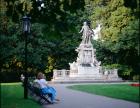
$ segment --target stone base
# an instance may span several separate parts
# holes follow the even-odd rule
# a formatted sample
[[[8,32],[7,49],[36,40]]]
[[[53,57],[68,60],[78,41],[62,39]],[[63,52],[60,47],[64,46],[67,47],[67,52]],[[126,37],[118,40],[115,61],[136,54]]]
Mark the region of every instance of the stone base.
[[[84,78],[89,79],[87,78],[92,78],[96,79],[97,77],[97,79],[101,77],[101,75],[99,71],[99,68],[97,67],[88,67],[78,66],[78,70],[76,71],[70,71],[70,73],[69,77],[72,78]]]
[[[60,78],[52,79],[52,82],[57,83],[98,83],[111,82],[109,83],[114,82],[123,82],[123,80],[119,79],[120,78],[114,79],[105,79],[104,77],[96,79],[97,78],[86,78],[78,77],[72,78],[68,77],[66,78]]]
[[[83,77],[79,75],[80,76],[76,75],[78,76],[68,77],[58,77],[54,79],[52,79],[52,82],[57,83],[91,83],[106,82],[122,82],[123,80],[121,78],[108,76],[104,75],[101,75],[97,77],[98,76],[95,77],[94,75]]]
[[[53,77],[52,82],[57,83],[87,83],[94,82],[92,83],[97,82],[122,82],[122,79],[118,77],[117,73],[116,75],[117,72],[115,71],[115,74],[113,73],[114,71],[109,74],[103,74],[103,72],[100,72],[100,68],[98,67],[86,67],[79,65],[77,68],[77,70],[57,70],[53,72],[55,73],[54,76],[56,77]]]

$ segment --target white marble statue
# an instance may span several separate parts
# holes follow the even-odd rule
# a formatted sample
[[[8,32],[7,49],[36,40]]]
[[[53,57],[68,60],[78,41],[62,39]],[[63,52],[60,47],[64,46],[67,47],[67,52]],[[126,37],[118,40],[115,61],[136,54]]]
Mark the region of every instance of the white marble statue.
[[[101,38],[101,31],[100,33],[101,29],[101,24],[98,24],[96,28],[91,30],[95,33],[94,34],[93,39],[96,40],[100,38]]]
[[[87,23],[88,22],[84,22],[82,28],[79,33],[83,33],[82,38],[82,43],[84,44],[88,44],[92,42],[90,41],[91,39],[91,37],[93,33],[92,29],[90,29],[90,28]]]
[[[71,63],[69,63],[70,67],[70,70],[77,70],[77,63],[75,62]]]

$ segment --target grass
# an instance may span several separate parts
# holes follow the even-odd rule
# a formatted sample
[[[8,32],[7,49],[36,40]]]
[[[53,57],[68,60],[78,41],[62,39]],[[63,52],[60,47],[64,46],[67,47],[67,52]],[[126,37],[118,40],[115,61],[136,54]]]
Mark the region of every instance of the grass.
[[[125,100],[139,103],[140,102],[139,97],[139,87],[134,87],[127,84],[111,84],[101,85],[97,85],[93,84],[95,85],[77,85],[67,87],[72,89],[81,91],[90,93],[92,94],[101,95],[113,98],[121,99]]]
[[[1,108],[43,108],[35,101],[33,101],[29,96],[29,99],[24,99],[23,96],[24,98],[23,90],[23,86],[22,88],[21,83],[2,83],[1,86]]]

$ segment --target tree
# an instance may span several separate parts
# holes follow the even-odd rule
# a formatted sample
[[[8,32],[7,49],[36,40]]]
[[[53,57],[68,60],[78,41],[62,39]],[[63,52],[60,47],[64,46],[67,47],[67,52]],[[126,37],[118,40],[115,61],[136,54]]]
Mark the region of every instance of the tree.
[[[93,23],[93,26],[97,24],[95,23],[102,23],[102,32],[101,30],[102,38],[96,43],[98,44],[93,46],[99,47],[97,49],[97,54],[98,58],[102,60],[103,64],[113,64],[115,63],[128,66],[128,68],[132,68],[133,74],[137,71],[138,71],[139,63],[139,31],[138,33],[139,27],[139,22],[138,18],[139,8],[138,10],[139,2],[135,0],[126,1],[128,0],[96,0],[94,1],[93,2],[93,13],[90,17]]]
[[[31,22],[32,23],[31,32],[28,38],[28,69],[29,74],[34,74],[39,70],[43,71],[51,67],[52,67],[52,63],[49,63],[48,57],[50,57],[54,60],[54,64],[53,69],[56,68],[60,69],[64,68],[68,68],[68,66],[69,58],[74,59],[76,53],[73,53],[75,48],[77,44],[80,40],[80,36],[78,34],[79,22],[81,23],[82,18],[81,20],[78,16],[82,16],[82,12],[84,4],[84,0],[71,1],[59,0],[44,0],[45,8],[44,8],[40,10],[38,8],[38,3],[34,0],[1,0],[1,17],[0,15],[1,23],[1,29],[0,27],[1,37],[0,43],[1,51],[1,59],[0,57],[1,63],[0,65],[1,69],[1,75],[3,76],[7,75],[8,77],[7,80],[2,79],[6,81],[10,80],[8,78],[13,77],[11,81],[15,80],[19,80],[18,78],[19,76],[22,72],[24,68],[25,63],[24,62],[24,55],[25,51],[24,50],[25,38],[23,35],[22,31],[21,18],[26,14],[30,15],[32,17]],[[68,6],[70,8],[65,8]],[[15,76],[17,77],[15,79],[14,76]],[[80,11],[81,13],[77,12]],[[66,56],[69,55],[70,57]],[[52,68],[51,71],[52,73]],[[16,74],[11,74],[14,73]]]

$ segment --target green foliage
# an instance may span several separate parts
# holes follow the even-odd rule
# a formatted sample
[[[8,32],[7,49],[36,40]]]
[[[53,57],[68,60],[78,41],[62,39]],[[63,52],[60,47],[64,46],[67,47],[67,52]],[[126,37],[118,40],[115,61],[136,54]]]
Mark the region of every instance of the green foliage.
[[[124,79],[125,80],[132,78],[132,74],[133,70],[130,66],[118,64],[111,64],[109,65],[105,65],[104,64],[103,69],[118,69],[118,75]]]
[[[139,81],[140,79],[140,75],[134,75],[133,77],[133,81]]]
[[[122,48],[126,50],[127,49],[129,49],[134,48],[139,56],[139,50],[138,52],[139,48],[139,43],[140,39],[139,34],[139,20],[138,19],[136,20],[131,21],[127,27],[122,30],[122,34],[120,34],[120,36],[119,40],[121,43]]]
[[[27,56],[28,61],[27,62],[28,67],[27,70],[29,75],[35,74],[38,70],[50,72],[51,73],[50,78],[52,75],[52,70],[55,69],[69,68],[68,64],[69,60],[75,60],[76,55],[75,51],[74,51],[80,40],[80,36],[77,34],[80,27],[79,23],[84,19],[78,17],[83,15],[82,11],[84,6],[84,0],[71,1],[53,0],[55,1],[49,0],[44,0],[45,8],[39,11],[38,6],[35,0],[1,0],[1,14],[0,18],[1,24],[0,30],[1,34],[0,44],[1,52],[0,56],[1,64],[0,62],[1,72],[1,76],[7,76],[7,79],[0,79],[5,82],[10,81],[19,81],[20,74],[24,72],[25,60],[25,39],[24,35],[22,31],[21,19],[23,15],[27,14],[31,16],[31,33],[28,35]],[[47,60],[50,57],[55,61]],[[15,57],[16,62],[12,62]]]
[[[122,78],[126,80],[131,78],[131,74],[133,71],[133,70],[130,66],[124,65],[120,65],[118,69],[119,73],[119,74]]]
[[[110,68],[112,68],[112,64],[120,64],[120,67],[122,67],[119,72],[123,75],[125,76],[129,76],[131,79],[133,75],[139,73],[140,65],[139,67],[140,60],[139,56],[140,52],[140,46],[139,25],[139,21],[138,17],[139,9],[138,10],[139,5],[139,1],[135,0],[129,0],[131,1],[123,0],[116,0],[118,1],[112,0],[106,0],[108,1],[100,0],[94,0],[92,6],[94,7],[92,11],[93,11],[92,15],[90,17],[91,21],[93,22],[92,25],[94,28],[97,23],[102,23],[102,28],[101,32],[102,36],[100,40],[96,41],[93,41],[93,44],[96,49],[96,51],[97,59],[102,61],[102,64],[111,66]]]
[[[48,73],[53,71],[54,67],[54,59],[52,57],[48,56],[48,64],[46,68],[47,68],[45,71],[45,73]]]
[[[109,69],[118,69],[120,66],[120,64],[112,64],[110,65],[105,65],[104,68]]]

